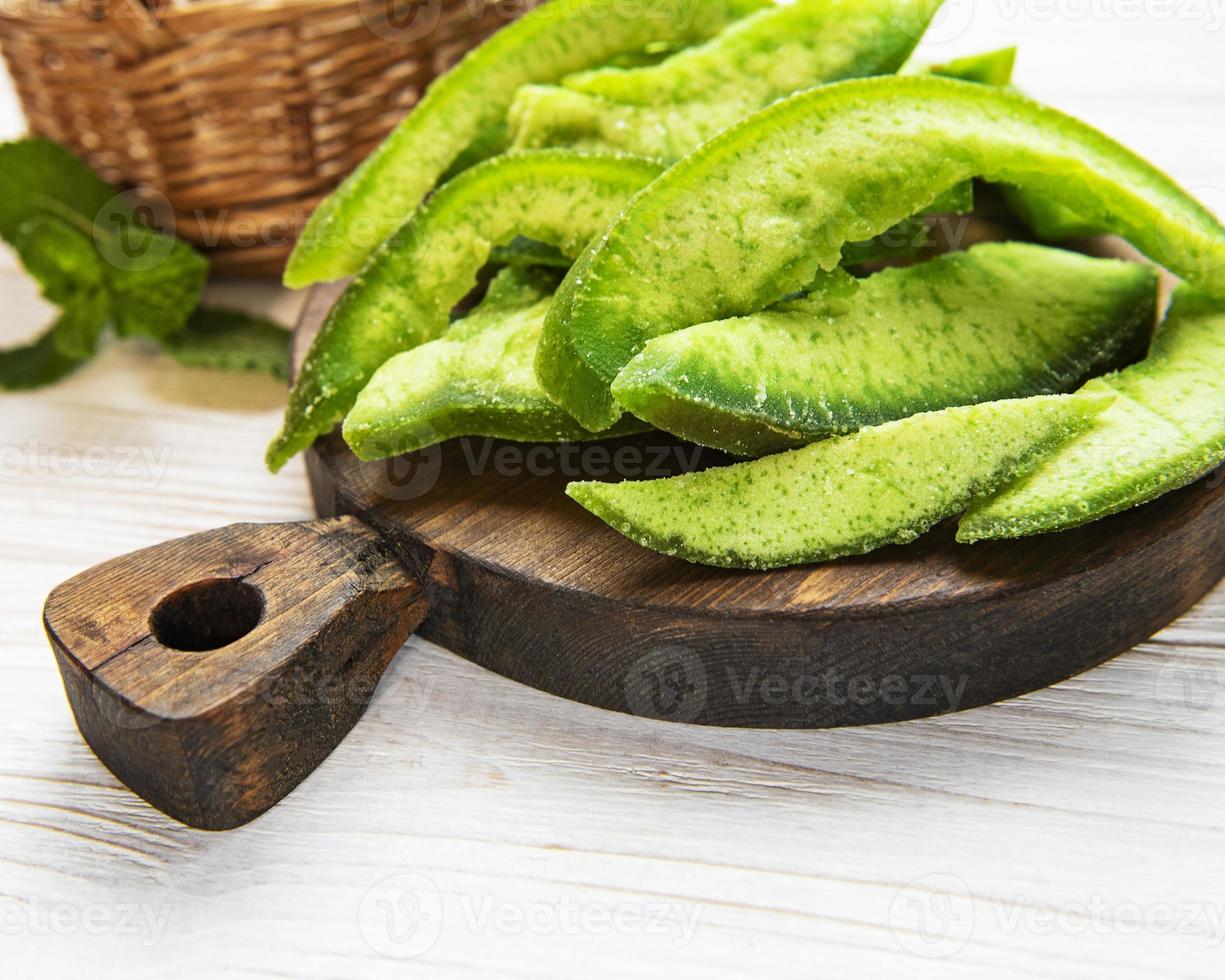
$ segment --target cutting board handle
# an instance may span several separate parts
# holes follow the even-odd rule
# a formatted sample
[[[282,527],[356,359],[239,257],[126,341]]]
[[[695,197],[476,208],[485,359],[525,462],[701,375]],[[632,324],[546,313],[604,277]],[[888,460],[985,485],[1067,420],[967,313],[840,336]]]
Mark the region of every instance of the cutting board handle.
[[[277,803],[322,762],[362,716],[390,659],[426,617],[427,605],[421,584],[402,567],[380,536],[356,517],[283,525],[237,525],[168,542],[99,565],[56,588],[45,605],[44,621],[77,723],[86,741],[115,775],[155,807],[189,826],[217,830],[241,826]]]

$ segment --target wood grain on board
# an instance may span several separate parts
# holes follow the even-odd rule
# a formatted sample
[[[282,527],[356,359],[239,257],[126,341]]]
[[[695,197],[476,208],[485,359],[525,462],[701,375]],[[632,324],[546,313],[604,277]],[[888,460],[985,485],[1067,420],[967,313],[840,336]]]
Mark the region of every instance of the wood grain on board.
[[[341,518],[307,524],[239,525],[154,546],[95,567],[58,587],[47,601],[43,617],[82,736],[112,772],[153,805],[191,826],[214,830],[230,829],[250,821],[288,794],[328,756],[362,716],[389,662],[420,622],[426,608],[418,583],[404,572],[381,539],[357,519]]]

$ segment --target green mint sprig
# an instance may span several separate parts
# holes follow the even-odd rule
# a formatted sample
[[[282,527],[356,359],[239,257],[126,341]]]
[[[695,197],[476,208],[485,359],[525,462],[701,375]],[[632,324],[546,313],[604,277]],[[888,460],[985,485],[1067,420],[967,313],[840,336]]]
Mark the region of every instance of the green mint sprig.
[[[163,345],[168,354],[185,366],[230,371],[246,371],[270,374],[283,381],[289,380],[289,361],[286,330],[274,322],[239,311],[201,308],[193,315],[184,329],[165,340]]]
[[[203,310],[199,306],[208,271],[208,261],[187,243],[148,226],[121,191],[97,177],[83,162],[56,143],[43,139],[29,139],[0,145],[0,178],[6,189],[0,197],[0,238],[9,243],[48,301],[59,307],[60,314],[48,331],[28,346],[0,351],[0,389],[27,390],[57,382],[94,355],[101,337],[109,327],[120,337],[142,336],[154,339],[182,363],[225,370],[261,371],[284,379],[288,369],[288,333],[270,321],[236,312]]]

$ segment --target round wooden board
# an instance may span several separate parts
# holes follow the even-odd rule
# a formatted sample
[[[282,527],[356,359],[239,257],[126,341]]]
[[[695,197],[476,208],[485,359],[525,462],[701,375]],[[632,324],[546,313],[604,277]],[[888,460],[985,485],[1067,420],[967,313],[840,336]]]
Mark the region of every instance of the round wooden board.
[[[859,559],[765,573],[745,573],[699,567],[642,550],[569,500],[563,490],[572,479],[665,476],[682,460],[701,465],[719,458],[658,434],[579,447],[530,447],[484,439],[459,440],[401,460],[362,465],[333,433],[307,454],[312,490],[319,515],[355,514],[377,529],[425,584],[431,610],[420,635],[498,673],[556,695],[608,709],[681,722],[738,727],[819,728],[906,720],[994,703],[1054,684],[1126,651],[1186,612],[1225,575],[1225,492],[1216,478],[1198,483],[1148,506],[1074,532],[1018,542],[959,547],[948,524],[908,547],[887,549]],[[317,288],[304,310],[295,341],[299,360],[339,292],[337,287]]]

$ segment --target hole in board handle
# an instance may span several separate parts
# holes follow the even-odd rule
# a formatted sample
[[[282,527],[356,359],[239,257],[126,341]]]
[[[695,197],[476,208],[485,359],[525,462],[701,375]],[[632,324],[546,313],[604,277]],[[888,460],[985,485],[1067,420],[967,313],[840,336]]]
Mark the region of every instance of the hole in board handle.
[[[198,652],[217,650],[233,643],[250,633],[260,623],[264,610],[264,596],[258,588],[239,579],[210,579],[184,586],[162,599],[151,613],[149,624],[153,635],[165,647],[179,651]]]

